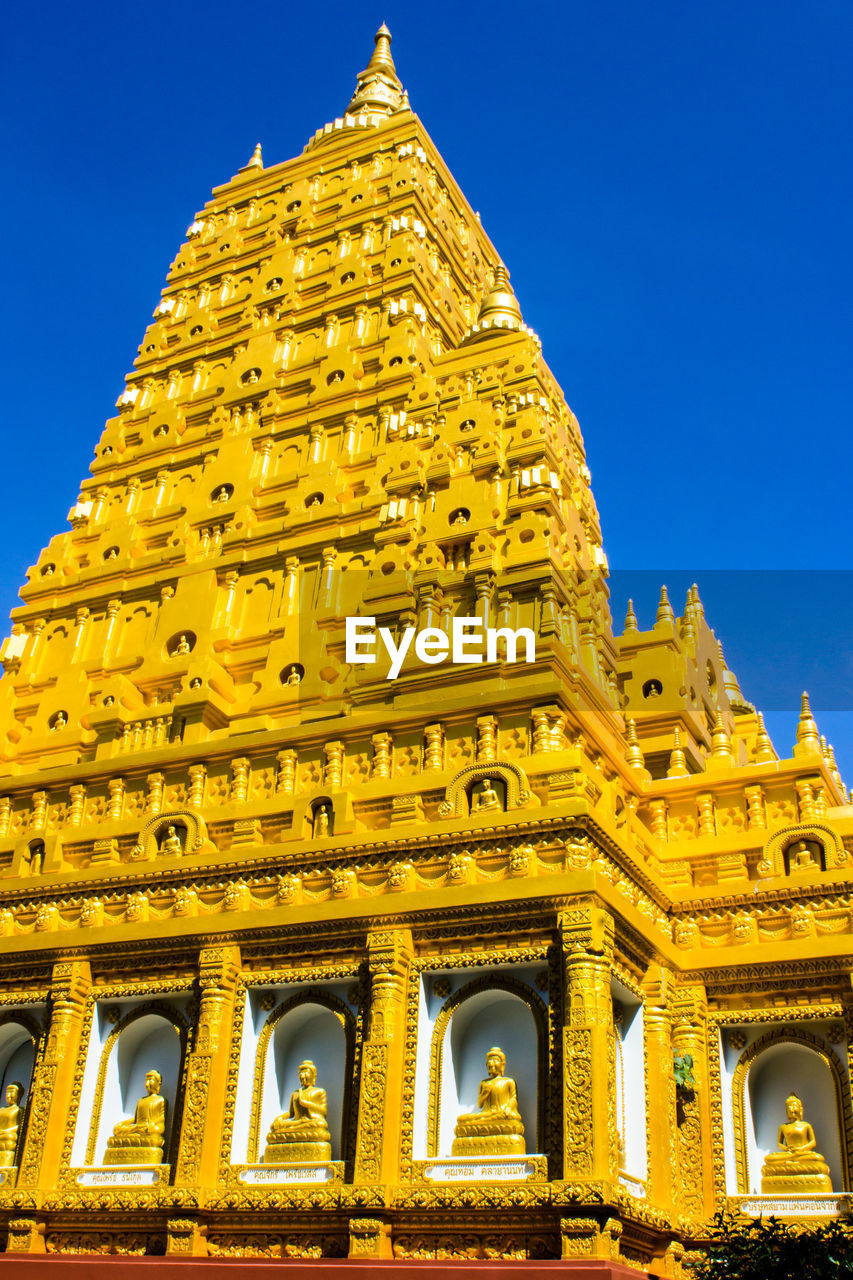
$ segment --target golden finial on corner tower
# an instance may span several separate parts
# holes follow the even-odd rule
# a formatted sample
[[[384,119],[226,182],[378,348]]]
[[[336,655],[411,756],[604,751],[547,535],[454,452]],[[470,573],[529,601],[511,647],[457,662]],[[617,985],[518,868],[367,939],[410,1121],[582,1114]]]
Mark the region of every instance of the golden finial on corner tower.
[[[259,141],[255,147],[251,157],[244,168],[244,170],[256,168],[263,168],[262,147]]]
[[[629,599],[624,623],[624,632],[636,632],[639,630],[637,617],[635,613],[632,599]]]
[[[777,756],[769,736],[766,731],[763,714],[759,712],[757,716],[758,730],[753,749],[753,763],[768,763],[776,760]]]
[[[491,285],[486,290],[483,297],[476,322],[462,343],[468,343],[484,336],[495,330],[517,332],[525,329],[519,304],[510,283],[509,273],[502,263],[496,267]]]
[[[660,597],[656,615],[656,625],[666,623],[672,624],[674,621],[674,613],[668,595],[667,587],[664,585],[661,589]]]
[[[677,725],[674,730],[674,743],[667,772],[667,778],[677,778],[690,776],[690,772],[687,765],[685,752],[681,744],[681,737],[679,728]]]
[[[731,767],[734,763],[734,758],[732,750],[731,739],[723,720],[722,712],[718,707],[711,742],[711,751],[707,761],[708,767]]]
[[[630,768],[645,768],[644,756],[638,740],[634,718],[629,718],[626,723],[626,745],[625,759]]]
[[[821,754],[820,740],[816,724],[811,711],[808,693],[803,691],[801,703],[801,709],[796,732],[796,742],[792,752],[795,757],[814,754]]]

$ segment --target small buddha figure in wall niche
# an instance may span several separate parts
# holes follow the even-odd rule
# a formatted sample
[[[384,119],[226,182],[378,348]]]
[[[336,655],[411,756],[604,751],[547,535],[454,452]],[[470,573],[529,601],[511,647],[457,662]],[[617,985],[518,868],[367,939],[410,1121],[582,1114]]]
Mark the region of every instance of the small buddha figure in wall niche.
[[[300,1087],[291,1094],[289,1112],[276,1118],[269,1131],[263,1159],[264,1163],[275,1163],[301,1161],[327,1161],[331,1159],[330,1133],[327,1121],[327,1099],[325,1090],[316,1085],[317,1069],[312,1061],[305,1059],[298,1068]]]
[[[137,1102],[133,1119],[119,1122],[116,1126],[106,1148],[103,1161],[104,1165],[154,1165],[162,1163],[166,1124],[167,1102],[160,1092],[162,1077],[158,1070],[150,1070],[145,1076],[146,1095]]]
[[[183,852],[183,845],[177,829],[173,824],[166,827],[166,834],[160,846],[160,852],[167,855],[181,855]]]
[[[318,838],[327,837],[330,833],[330,817],[328,804],[321,804],[315,812],[313,820],[312,832],[313,838]]]
[[[58,731],[67,727],[68,721],[66,713],[62,710],[61,710],[56,713],[51,726],[52,731]]]
[[[290,667],[286,680],[286,686],[296,686],[300,684],[302,677],[299,668],[295,665]]]
[[[806,1194],[832,1191],[829,1167],[816,1150],[816,1139],[811,1124],[804,1120],[803,1105],[799,1097],[792,1093],[786,1100],[787,1122],[779,1126],[778,1141],[781,1150],[767,1154],[762,1170],[761,1183],[762,1194]]]
[[[505,1074],[506,1056],[500,1048],[492,1047],[486,1055],[487,1077],[480,1082],[478,1093],[478,1112],[461,1114],[456,1124],[452,1150],[454,1156],[524,1155],[526,1151],[523,1122],[518,1107],[516,1082]]]
[[[789,867],[791,873],[820,869],[820,864],[813,851],[804,840],[800,840],[789,852]]]
[[[184,656],[190,654],[191,648],[189,643],[185,634],[181,634],[173,652],[175,656]]]
[[[472,812],[497,811],[503,811],[503,804],[490,778],[485,778],[480,789],[472,796]]]
[[[0,1167],[8,1168],[13,1166],[18,1145],[23,1114],[23,1108],[19,1105],[24,1095],[23,1085],[17,1081],[8,1085],[5,1093],[6,1105],[0,1109]]]

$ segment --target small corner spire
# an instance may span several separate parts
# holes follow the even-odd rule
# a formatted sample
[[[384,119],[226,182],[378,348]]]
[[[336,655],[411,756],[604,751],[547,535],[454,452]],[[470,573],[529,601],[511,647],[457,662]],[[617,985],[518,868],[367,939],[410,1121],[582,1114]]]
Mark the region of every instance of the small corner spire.
[[[495,269],[491,285],[486,289],[480,307],[477,320],[462,343],[468,343],[484,336],[494,330],[513,331],[517,332],[525,329],[518,301],[510,283],[509,273],[503,264],[499,264]]]
[[[248,173],[256,169],[263,169],[262,146],[258,141],[248,162],[238,172],[242,174]]]
[[[674,727],[674,744],[670,756],[667,778],[677,778],[690,776],[685,753],[681,743],[681,736],[679,726]]]
[[[674,613],[668,595],[667,587],[664,585],[661,589],[660,597],[656,615],[656,625],[674,622]]]
[[[638,741],[635,722],[633,718],[629,718],[626,723],[626,745],[625,759],[630,768],[645,769],[645,764],[643,753]]]
[[[753,763],[767,763],[775,761],[777,757],[769,736],[766,730],[763,715],[760,711],[757,715],[758,730],[753,749]]]
[[[801,703],[801,709],[796,732],[796,742],[792,752],[795,757],[821,753],[820,740],[816,724],[811,711],[808,693],[803,691]]]
[[[733,766],[734,760],[730,735],[725,727],[721,709],[717,710],[711,742],[711,750],[707,762],[707,768],[727,768]]]
[[[625,632],[636,632],[639,630],[637,617],[634,610],[633,600],[629,599],[623,628]]]

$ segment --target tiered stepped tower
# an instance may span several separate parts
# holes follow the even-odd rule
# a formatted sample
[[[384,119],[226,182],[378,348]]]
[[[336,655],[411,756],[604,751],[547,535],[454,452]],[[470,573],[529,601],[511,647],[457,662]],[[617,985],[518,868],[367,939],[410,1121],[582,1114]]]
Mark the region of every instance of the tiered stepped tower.
[[[653,628],[642,632],[631,608],[622,636],[611,630],[605,555],[579,427],[523,318],[504,266],[402,92],[384,26],[345,115],[318,131],[297,159],[265,168],[260,148],[193,221],[68,521],[31,569],[0,657],[0,1076],[23,1092],[0,1116],[0,1219],[9,1253],[407,1259],[592,1259],[674,1277],[720,1203],[760,1204],[762,1158],[775,1144],[786,1090],[798,1091],[831,1174],[832,1193],[773,1204],[795,1214],[840,1212],[853,1161],[850,1083],[853,809],[805,700],[793,757],[779,759],[706,622],[696,588],[677,618],[664,591]],[[451,633],[456,617],[535,636],[533,661],[501,643],[482,663],[425,662],[412,647],[396,674],[381,646],[372,665],[347,660],[346,618],[374,618],[398,643],[408,627]],[[266,1132],[300,1084],[299,1061],[310,1060],[327,1101],[330,1158],[264,1159]],[[482,1121],[492,1154],[460,1158],[455,1130],[482,1107],[485,1052],[500,1046],[525,1132],[520,1156]]]

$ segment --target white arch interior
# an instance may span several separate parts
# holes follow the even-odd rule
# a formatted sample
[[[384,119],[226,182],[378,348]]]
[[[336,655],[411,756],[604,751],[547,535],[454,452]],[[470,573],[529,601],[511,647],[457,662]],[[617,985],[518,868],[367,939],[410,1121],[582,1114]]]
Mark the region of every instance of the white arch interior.
[[[804,1045],[791,1042],[780,1042],[765,1049],[755,1058],[749,1070],[744,1095],[744,1109],[748,1186],[752,1194],[760,1193],[762,1165],[767,1154],[778,1150],[778,1128],[787,1120],[785,1100],[793,1092],[802,1100],[805,1119],[813,1126],[818,1150],[829,1166],[834,1191],[845,1190],[836,1090],[832,1073],[818,1053]]]
[[[536,1023],[529,1005],[513,993],[498,989],[479,992],[462,1001],[453,1012],[444,1036],[440,1063],[441,1081],[438,1155],[451,1155],[455,1127],[459,1114],[478,1111],[479,1082],[486,1077],[486,1054],[492,1046],[500,1047],[506,1056],[505,1074],[515,1080],[528,1153],[539,1152],[538,1107],[539,1050]]]
[[[263,1085],[258,1132],[258,1160],[262,1157],[269,1128],[277,1115],[289,1112],[291,1094],[300,1087],[298,1068],[303,1059],[313,1061],[317,1069],[316,1085],[326,1091],[328,1108],[327,1117],[331,1138],[332,1160],[342,1159],[342,1121],[347,1051],[345,1029],[338,1015],[324,1005],[307,1002],[297,1006],[279,1019],[270,1038],[263,1067]]]
[[[35,1047],[29,1031],[22,1024],[11,1022],[0,1027],[0,1105],[5,1105],[5,1090],[9,1084],[20,1083],[24,1089],[21,1105],[26,1103],[32,1075]]]
[[[137,1101],[146,1095],[145,1078],[149,1071],[158,1070],[163,1078],[160,1091],[167,1101],[166,1129],[164,1159],[168,1159],[169,1138],[174,1112],[179,1079],[181,1052],[179,1035],[176,1026],[161,1014],[150,1013],[138,1017],[122,1030],[111,1050],[106,1069],[101,1107],[94,1153],[94,1164],[102,1164],[105,1149],[114,1127],[119,1121],[133,1118]]]
[[[611,982],[612,994],[621,1011],[621,1027],[614,1028],[616,1047],[616,1117],[621,1153],[620,1168],[632,1178],[645,1182],[647,1173],[645,1075],[643,1045],[643,1008],[641,1002],[615,978]]]

